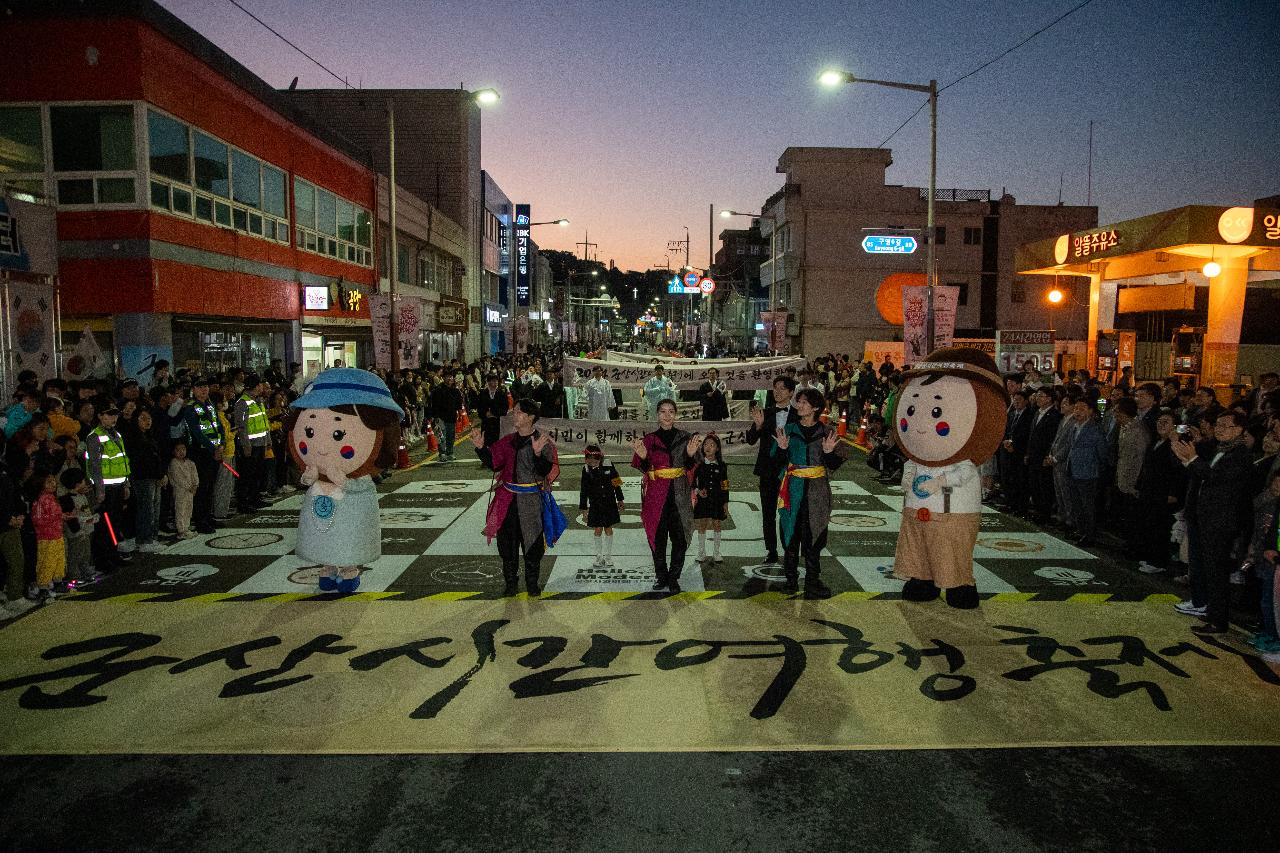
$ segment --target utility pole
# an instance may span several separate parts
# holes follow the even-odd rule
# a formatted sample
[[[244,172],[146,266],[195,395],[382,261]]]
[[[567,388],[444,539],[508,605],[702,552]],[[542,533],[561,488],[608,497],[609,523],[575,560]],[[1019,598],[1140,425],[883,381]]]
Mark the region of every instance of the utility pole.
[[[581,246],[583,250],[583,262],[589,261],[588,256],[589,249],[598,248],[598,244],[589,241],[589,233],[587,229],[584,229],[584,240],[574,245]],[[574,314],[575,325],[579,326],[577,334],[582,335],[581,324],[577,320],[578,313],[575,309]],[[582,317],[584,321],[589,310],[584,306],[582,309]],[[572,274],[570,274],[569,283],[570,295],[572,292]]]
[[[715,206],[712,202],[709,206],[709,229],[708,234],[709,240],[707,272],[709,276],[714,263],[714,214]],[[710,346],[714,348],[715,339],[714,328],[714,305],[715,293],[708,295],[708,334]]]
[[[389,98],[387,103],[389,140],[389,237],[390,258],[388,273],[389,288],[388,293],[390,312],[389,328],[390,358],[391,369],[394,373],[399,370],[398,312],[396,308],[396,282],[398,274],[398,260],[396,204],[396,169],[394,100]]]

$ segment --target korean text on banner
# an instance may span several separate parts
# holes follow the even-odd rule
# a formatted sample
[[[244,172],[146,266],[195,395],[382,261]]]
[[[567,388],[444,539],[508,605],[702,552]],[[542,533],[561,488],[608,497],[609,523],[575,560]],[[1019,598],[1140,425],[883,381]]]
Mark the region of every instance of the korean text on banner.
[[[555,419],[542,418],[537,423],[535,428],[555,442],[560,454],[581,452],[587,444],[595,444],[616,461],[629,461],[633,450],[630,442],[657,428],[656,422],[636,421],[610,421]],[[735,421],[679,421],[678,428],[692,434],[697,433],[705,436],[713,432],[720,438],[724,455],[743,455],[756,452],[757,447],[746,443],[746,431],[752,425],[749,420]],[[502,418],[502,430],[504,434],[515,429],[511,417]]]
[[[368,298],[371,320],[376,368],[390,370],[392,365],[391,338],[391,305],[389,297],[384,294],[369,294]]]
[[[928,356],[927,325],[927,298],[928,288],[924,286],[907,286],[902,288],[903,316],[904,362],[912,363]],[[934,286],[934,349],[951,346],[954,335],[959,287],[952,285]]]
[[[771,388],[774,379],[785,374],[788,368],[801,369],[805,362],[804,357],[798,357],[738,362],[731,365],[663,365],[665,375],[681,389],[698,388],[705,380],[705,374],[709,367],[714,367],[719,371],[720,379],[729,390]],[[614,388],[642,387],[653,374],[653,366],[635,362],[617,362],[571,357],[563,360],[566,384],[581,384],[591,378],[593,369],[599,367]]]

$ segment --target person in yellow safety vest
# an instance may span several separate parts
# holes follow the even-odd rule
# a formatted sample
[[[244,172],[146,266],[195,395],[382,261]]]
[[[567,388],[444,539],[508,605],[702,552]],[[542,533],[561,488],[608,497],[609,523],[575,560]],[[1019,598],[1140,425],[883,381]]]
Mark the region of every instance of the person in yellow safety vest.
[[[125,509],[129,494],[130,467],[123,439],[117,429],[119,410],[113,403],[98,412],[99,425],[86,436],[86,475],[93,488],[95,510],[103,514],[105,523],[95,526],[91,544],[94,554],[94,565],[99,572],[107,573],[132,560],[128,555],[134,549],[131,534],[132,526]]]
[[[195,496],[192,523],[197,533],[215,533],[216,527],[213,517],[213,491],[224,454],[225,435],[219,420],[216,408],[209,398],[209,381],[207,377],[195,377],[192,381],[192,400],[183,410],[182,416],[189,445],[188,457],[196,464],[199,476],[199,485]]]
[[[235,403],[233,422],[237,447],[237,464],[240,475],[236,484],[237,503],[241,513],[260,509],[268,504],[261,497],[265,486],[265,451],[271,444],[269,420],[261,399],[270,389],[256,373],[247,373],[245,379],[244,391]]]

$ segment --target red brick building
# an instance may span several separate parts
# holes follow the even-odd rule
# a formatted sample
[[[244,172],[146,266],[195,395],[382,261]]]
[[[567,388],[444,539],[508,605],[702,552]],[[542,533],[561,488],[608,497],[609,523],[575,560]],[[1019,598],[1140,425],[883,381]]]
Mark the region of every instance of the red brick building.
[[[137,373],[152,357],[167,358],[179,367],[265,366],[270,357],[298,361],[305,292],[329,308],[306,311],[305,323],[336,341],[369,341],[367,294],[375,288],[375,173],[345,141],[296,112],[272,88],[168,12],[149,0],[106,0],[89,4],[48,0],[6,4],[14,12],[0,23],[8,70],[0,79],[0,180],[8,191],[56,201],[63,327],[73,340],[85,326],[110,337],[128,372]],[[350,346],[344,351],[363,363],[368,351]]]

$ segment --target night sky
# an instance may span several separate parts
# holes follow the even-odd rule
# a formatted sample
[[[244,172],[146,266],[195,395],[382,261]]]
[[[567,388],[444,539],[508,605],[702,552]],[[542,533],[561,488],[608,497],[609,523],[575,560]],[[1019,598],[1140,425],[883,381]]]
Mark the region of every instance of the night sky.
[[[483,164],[513,200],[532,202],[535,219],[571,218],[569,228],[540,227],[534,236],[543,247],[570,250],[588,228],[600,260],[631,269],[663,265],[667,241],[691,232],[693,265],[707,263],[707,204],[755,212],[784,179],[774,169],[785,146],[878,146],[925,98],[914,93],[861,85],[826,91],[813,82],[821,68],[837,65],[859,76],[945,85],[1056,18],[1080,0],[1008,0],[1004,2],[698,2],[596,0],[521,3],[388,0],[241,0],[247,7],[356,87],[498,88],[503,100],[483,117]],[[1280,107],[1279,1],[1268,0],[1096,0],[1008,57],[940,95],[938,186],[1006,190],[1025,203],[1054,203],[1065,172],[1063,201],[1084,204],[1088,122],[1094,120],[1093,200],[1104,223],[1190,203],[1237,204],[1280,192]],[[274,86],[285,87],[295,75],[303,88],[341,85],[225,0],[161,0],[162,4]],[[924,186],[928,176],[928,115],[926,109],[893,140],[891,183]]]

